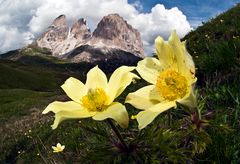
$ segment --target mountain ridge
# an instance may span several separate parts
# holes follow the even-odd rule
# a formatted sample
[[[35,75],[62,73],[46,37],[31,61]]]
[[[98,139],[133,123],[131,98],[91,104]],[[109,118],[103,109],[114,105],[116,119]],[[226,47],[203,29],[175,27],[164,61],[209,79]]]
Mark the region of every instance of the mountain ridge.
[[[143,58],[144,56],[143,44],[141,40],[140,33],[125,21],[122,17],[117,14],[110,14],[103,17],[101,21],[98,24],[96,28],[92,34],[88,27],[85,18],[80,18],[77,22],[76,21],[70,29],[67,24],[67,20],[65,15],[61,15],[57,17],[44,33],[36,41],[36,46],[43,48],[48,48],[52,52],[53,56],[64,58],[65,53],[69,57],[69,53],[73,52],[75,48],[87,45],[97,49],[101,48],[110,51],[116,49],[124,51],[129,52],[135,56]],[[79,55],[84,61],[84,55],[80,54]],[[73,62],[78,62],[78,60],[74,60]]]

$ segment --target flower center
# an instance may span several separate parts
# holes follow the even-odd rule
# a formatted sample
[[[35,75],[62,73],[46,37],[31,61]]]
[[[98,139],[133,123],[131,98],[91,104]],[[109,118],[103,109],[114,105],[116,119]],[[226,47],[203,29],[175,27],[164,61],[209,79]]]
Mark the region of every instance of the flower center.
[[[156,86],[158,90],[162,95],[164,99],[171,101],[175,100],[179,98],[183,98],[186,95],[187,91],[187,82],[186,78],[179,73],[173,70],[166,70],[162,72],[158,75]]]
[[[55,151],[61,152],[63,150],[62,147],[56,147],[57,150]]]
[[[84,107],[88,109],[88,111],[95,112],[101,112],[105,110],[106,108],[107,96],[104,90],[100,88],[95,88],[97,89],[89,89],[88,94],[82,97],[81,102]]]

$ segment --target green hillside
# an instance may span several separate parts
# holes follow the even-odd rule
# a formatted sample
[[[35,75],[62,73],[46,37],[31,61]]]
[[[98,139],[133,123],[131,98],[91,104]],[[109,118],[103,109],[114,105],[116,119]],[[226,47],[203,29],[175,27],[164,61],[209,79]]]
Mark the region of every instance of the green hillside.
[[[8,52],[0,55],[0,72],[1,76],[0,81],[0,89],[10,89],[15,88],[28,89],[38,91],[53,91],[57,89],[68,77],[73,76],[83,80],[85,80],[86,72],[95,65],[84,62],[80,63],[70,63],[66,60],[59,60],[58,58],[51,56],[49,50],[42,48],[36,47],[36,45],[29,45],[28,47],[21,49]]]
[[[240,61],[240,3],[233,8],[226,12],[221,14],[215,18],[205,23],[201,26],[184,37],[183,40],[187,40],[187,47],[190,53],[193,57],[197,66],[199,75],[203,75],[204,73],[204,77],[218,73],[228,74],[231,72],[232,75],[235,76],[239,73]]]
[[[203,25],[194,30],[187,35],[182,39],[187,41],[187,48],[189,52],[193,57],[197,68],[198,86],[202,96],[205,96],[206,100],[206,108],[214,113],[214,117],[213,121],[216,123],[227,123],[230,127],[234,129],[232,133],[228,134],[224,134],[216,130],[210,131],[213,143],[208,147],[207,151],[200,156],[200,161],[207,161],[213,163],[240,163],[240,132],[239,134],[240,128],[240,73],[240,3],[238,5],[203,24]]]
[[[69,63],[50,56],[48,50],[39,48],[34,45],[30,46],[19,50],[9,52],[0,56],[0,163],[64,163],[65,160],[69,163],[93,163],[111,161],[118,163],[122,162],[126,163],[132,160],[122,152],[117,152],[121,155],[116,156],[116,150],[111,145],[107,145],[111,134],[110,128],[106,126],[104,122],[94,121],[87,119],[81,120],[81,124],[76,121],[65,121],[54,132],[50,127],[53,121],[53,115],[42,115],[41,113],[46,106],[51,102],[56,100],[61,101],[67,101],[68,99],[59,86],[69,77],[73,76],[84,81],[86,77],[86,72],[95,64],[81,63]],[[205,145],[205,143],[211,143],[206,138],[205,133],[194,134],[191,129],[185,133],[177,131],[172,132],[164,126],[156,130],[153,126],[138,133],[136,121],[130,120],[130,128],[135,127],[132,131],[124,130],[120,131],[126,135],[128,140],[132,142],[132,149],[138,148],[138,141],[145,140],[147,144],[155,148],[154,151],[163,153],[157,156],[150,153],[138,152],[142,160],[148,161],[152,156],[152,163],[159,163],[158,159],[167,156],[166,160],[180,160],[186,158],[186,154],[193,158],[188,163],[240,163],[240,111],[240,3],[233,8],[210,20],[187,35],[182,39],[187,41],[187,49],[192,56],[196,64],[198,81],[196,88],[199,95],[199,103],[203,110],[203,117],[208,119],[210,126],[205,129],[208,133],[212,140],[211,144]],[[206,150],[201,153],[192,155],[190,152],[183,152],[181,142],[181,137],[186,135],[199,137],[196,146]],[[128,93],[146,85],[145,81],[141,80],[130,86],[118,99],[122,104]],[[59,142],[66,144],[66,151],[62,154],[57,154],[52,153],[51,146]],[[116,63],[104,63],[99,63],[108,76],[117,65]],[[174,120],[173,122],[174,126],[178,126],[178,117],[182,116],[181,111],[176,111],[173,116]],[[130,105],[126,105],[131,115],[137,112]],[[160,125],[164,122],[165,116],[160,116],[156,123]],[[110,72],[106,69],[113,66]],[[155,140],[157,136],[162,140]],[[103,152],[103,147],[107,150]],[[137,140],[133,140],[134,136]],[[111,143],[115,144],[111,139]]]
[[[29,66],[16,62],[4,60],[0,60],[0,72],[1,76],[0,83],[0,88],[9,89],[14,88],[18,88],[35,90],[39,90],[44,91],[56,89],[62,82],[57,76],[55,72],[53,71],[47,71],[42,69],[38,67]]]

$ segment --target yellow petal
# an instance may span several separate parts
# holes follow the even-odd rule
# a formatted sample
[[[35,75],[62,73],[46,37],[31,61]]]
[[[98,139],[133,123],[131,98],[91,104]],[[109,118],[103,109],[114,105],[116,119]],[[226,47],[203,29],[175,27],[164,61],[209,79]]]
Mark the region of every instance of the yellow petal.
[[[51,103],[50,103],[42,113],[45,114],[51,111],[55,113],[57,113],[61,111],[72,111],[81,110],[83,107],[79,104],[73,101],[63,102],[55,101]]]
[[[53,152],[57,152],[57,147],[53,146],[52,145]]]
[[[109,80],[107,92],[108,97],[109,95],[108,103],[106,104],[111,104],[114,100],[117,97],[121,94],[128,85],[130,85],[130,84],[134,78],[139,78],[138,76],[130,72],[131,71],[135,69],[135,67],[121,66],[114,71]]]
[[[190,108],[191,109],[195,109],[197,106],[197,102],[196,97],[195,95],[192,87],[191,86],[189,90],[188,88],[188,94],[187,92],[186,96],[179,100],[176,101],[181,104]]]
[[[151,107],[152,108],[146,109],[149,111],[156,112],[160,112],[161,113],[171,108],[176,106],[176,103],[173,101],[170,101],[166,102],[162,102],[156,105]]]
[[[69,77],[61,87],[62,87],[62,88],[69,97],[76,102],[80,102],[80,101],[82,97],[83,96],[87,93],[87,89],[83,83],[77,79],[72,77],[70,77],[70,79]]]
[[[89,89],[101,88],[105,89],[107,85],[107,78],[105,74],[102,70],[97,67],[99,66],[96,66],[90,70],[87,74],[86,87]]]
[[[94,115],[93,118],[95,120],[104,120],[108,118],[112,118],[113,119],[123,128],[127,128],[128,126],[129,120],[128,113],[124,105],[121,104],[117,102],[115,102],[111,104],[105,111],[96,113],[95,117]]]
[[[177,64],[178,69],[178,73],[179,72],[185,76],[188,80],[194,81],[195,75],[195,66],[192,58],[187,51],[185,46],[185,42],[181,42],[176,32],[177,31],[173,31],[170,37],[168,42],[175,56]]]
[[[128,72],[124,74],[123,75],[121,80],[121,84],[119,88],[118,87],[118,91],[115,86],[115,90],[117,90],[117,92],[115,96],[115,98],[119,96],[126,88],[129,84],[130,85],[134,78],[135,79],[139,79],[139,77],[133,73],[129,72]]]
[[[188,80],[189,82],[190,80],[190,84],[191,84],[195,83],[197,79],[196,80],[195,73],[195,65],[191,55],[187,52],[185,45],[184,43],[184,47],[186,58],[186,70],[184,72],[185,75]]]
[[[191,71],[195,76],[195,65],[192,57],[188,52],[186,48],[186,41],[183,41],[182,44],[183,47],[185,52],[186,58],[186,64],[189,69],[191,69]]]
[[[171,33],[171,36],[170,36],[168,41],[169,45],[171,48],[173,52],[176,59],[177,64],[178,68],[178,70],[181,74],[182,73],[185,71],[186,66],[185,62],[186,64],[186,57],[184,53],[185,52],[181,42],[175,30]]]
[[[55,118],[54,123],[52,126],[52,129],[56,129],[59,124],[63,121],[67,119],[73,119],[86,118],[94,116],[97,113],[95,112],[88,112],[90,111],[83,109],[79,109],[81,110],[71,111],[60,111],[55,114]]]
[[[61,149],[61,144],[59,143],[57,143],[57,147],[60,147]]]
[[[150,108],[150,107],[160,102],[155,99],[152,99],[152,94],[155,88],[155,86],[154,85],[150,85],[145,87],[144,87],[132,93],[129,93],[125,101],[125,103],[128,103],[132,105],[136,108],[144,110]],[[156,97],[154,94],[154,98]]]
[[[145,110],[146,111],[142,111],[138,113],[136,117],[138,122],[138,128],[141,129],[145,128],[146,126],[152,122],[155,118],[156,117],[157,117],[159,113],[155,112],[153,112]]]
[[[157,78],[159,74],[163,69],[163,68],[160,63],[158,59],[151,57],[146,57],[146,58],[138,62],[137,68],[136,69],[137,71],[141,76],[144,80],[152,84],[156,84]]]
[[[139,129],[143,129],[144,128],[149,124],[161,113],[171,108],[176,106],[176,103],[174,102],[163,102],[165,103],[160,103],[144,111],[139,112],[137,115],[137,120],[139,125],[138,126]]]
[[[161,38],[160,36],[155,39],[155,44],[156,52],[160,61],[161,64],[164,69],[168,69],[170,66],[172,69],[176,69],[176,59],[173,52],[172,51],[172,50],[168,43],[165,43],[165,42],[162,37]]]

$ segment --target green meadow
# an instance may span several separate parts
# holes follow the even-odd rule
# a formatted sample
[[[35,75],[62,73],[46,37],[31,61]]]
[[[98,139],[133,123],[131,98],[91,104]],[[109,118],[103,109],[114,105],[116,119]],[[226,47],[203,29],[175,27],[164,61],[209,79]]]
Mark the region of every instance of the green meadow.
[[[95,121],[90,118],[78,120],[69,120],[62,122],[56,130],[50,129],[54,119],[53,114],[42,115],[41,113],[50,102],[57,101],[68,101],[69,99],[60,87],[68,77],[73,76],[85,82],[87,71],[94,66],[86,63],[72,64],[62,61],[50,56],[48,50],[37,48],[33,46],[4,54],[0,60],[0,163],[142,163],[240,163],[240,4],[233,8],[206,22],[183,38],[186,42],[187,49],[192,56],[197,68],[196,72],[198,80],[196,87],[198,95],[198,104],[205,122],[202,124],[203,131],[196,131],[194,125],[190,125],[185,131],[178,130],[185,122],[192,123],[187,111],[183,112],[180,107],[172,112],[172,127],[168,127],[166,121],[168,117],[166,113],[161,114],[146,128],[139,132],[136,120],[131,120],[128,130],[119,128],[130,148],[131,152],[126,153],[119,150],[118,139],[105,121]],[[135,84],[131,84],[117,100],[123,104],[127,94],[145,86],[146,82],[138,79]],[[62,153],[53,153],[52,146],[59,142],[67,146]],[[130,116],[139,112],[130,105],[125,104]],[[105,69],[108,77],[112,74]]]

